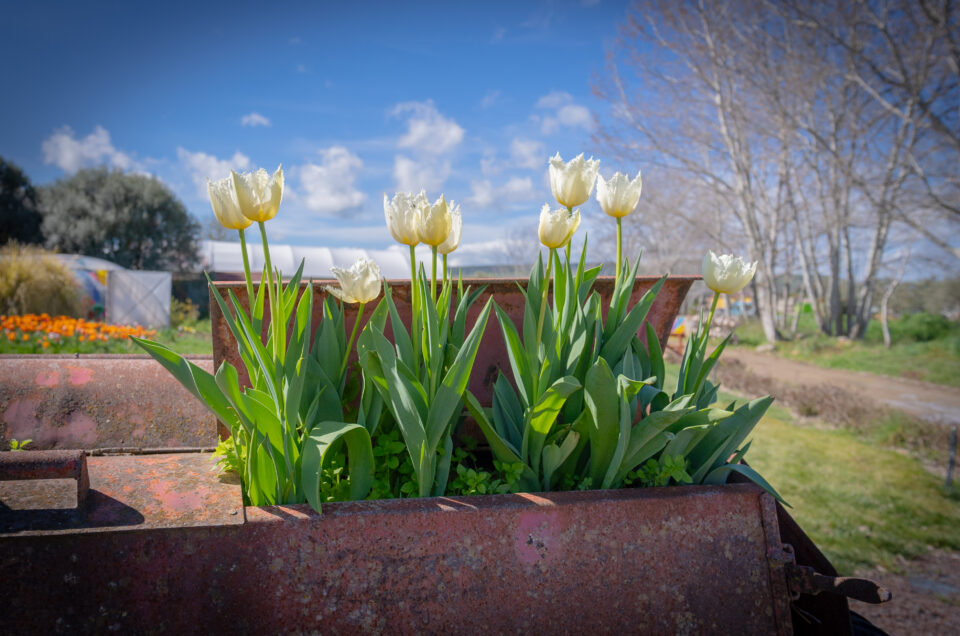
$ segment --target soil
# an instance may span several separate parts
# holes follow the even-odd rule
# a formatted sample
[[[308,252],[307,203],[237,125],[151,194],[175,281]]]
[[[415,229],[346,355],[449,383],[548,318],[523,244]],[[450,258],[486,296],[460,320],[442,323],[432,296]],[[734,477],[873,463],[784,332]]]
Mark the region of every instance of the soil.
[[[892,601],[877,606],[850,600],[850,608],[889,634],[960,634],[960,553],[932,549],[928,554],[912,560],[900,559],[894,572],[880,567],[871,570],[859,571],[854,575],[876,581],[892,592]],[[948,426],[960,425],[960,389],[904,378],[896,378],[848,370],[823,368],[807,363],[780,358],[772,354],[739,349],[729,349],[724,352],[724,359],[740,361],[752,374],[775,379],[780,382],[800,386],[829,385],[861,396],[868,401],[896,408],[928,421]]]
[[[842,369],[829,369],[803,362],[780,358],[773,354],[739,349],[727,349],[724,353],[724,359],[734,359],[741,362],[754,373],[798,385],[816,385],[827,384],[862,395],[869,400],[887,405],[928,421],[948,425],[960,425],[960,389],[906,378],[898,378]]]
[[[857,572],[856,576],[870,579],[879,582],[892,593],[892,601],[879,605],[872,605],[857,601],[850,601],[850,609],[862,615],[875,625],[892,635],[903,634],[960,634],[960,554],[933,549],[929,554],[911,561],[901,560],[896,573],[881,569]]]

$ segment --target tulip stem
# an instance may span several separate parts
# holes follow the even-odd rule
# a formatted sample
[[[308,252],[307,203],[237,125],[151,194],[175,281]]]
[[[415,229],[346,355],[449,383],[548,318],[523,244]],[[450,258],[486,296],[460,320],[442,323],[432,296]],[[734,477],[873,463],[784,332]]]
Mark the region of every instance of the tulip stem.
[[[548,263],[545,277],[543,281],[541,302],[537,327],[537,339],[536,339],[538,355],[541,343],[543,324],[544,324],[549,286],[550,281],[555,248],[549,248]]]
[[[238,230],[240,240],[245,278],[248,299],[248,307],[250,311],[250,315],[253,316],[254,311],[255,297],[253,291],[249,261],[245,236],[245,229],[242,228]]]
[[[705,343],[709,336],[709,331],[714,317],[715,311],[717,307],[720,296],[720,292],[715,292],[710,311],[708,315],[708,319],[706,325],[706,329],[703,336]]]
[[[360,325],[366,303],[360,303],[358,309],[355,321],[342,361],[339,374],[339,378],[341,385],[343,384],[344,376],[353,345],[355,339]]]
[[[418,294],[417,289],[418,285],[415,246],[410,244],[411,281],[410,292],[411,314],[411,333],[413,344],[413,356],[414,354],[413,366],[414,372],[418,374],[419,364],[419,360],[420,336],[418,326],[419,321],[418,300]]]
[[[442,257],[443,279],[443,285],[446,285],[448,278],[447,254],[443,254]]]
[[[264,252],[265,263],[268,277],[268,291],[271,314],[270,326],[273,332],[273,338],[274,356],[278,357],[280,352],[283,350],[280,342],[280,319],[276,296],[274,292],[274,278],[267,237],[265,229],[265,225],[263,221],[258,221],[259,228],[261,235]]]
[[[431,299],[434,304],[436,304],[436,289],[437,267],[437,247],[433,245],[431,249],[432,253],[432,267],[431,290]]]
[[[622,217],[617,217],[617,240],[616,263],[615,275],[618,280],[619,278],[621,270],[622,256]]]

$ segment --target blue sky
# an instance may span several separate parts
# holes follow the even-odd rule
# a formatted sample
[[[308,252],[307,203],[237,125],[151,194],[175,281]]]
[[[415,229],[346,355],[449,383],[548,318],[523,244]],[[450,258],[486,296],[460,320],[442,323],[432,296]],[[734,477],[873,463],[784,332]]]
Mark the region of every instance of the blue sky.
[[[567,159],[582,151],[592,154],[593,117],[603,109],[590,94],[591,75],[603,71],[605,53],[627,8],[627,2],[603,0],[582,2],[385,3],[229,3],[21,3],[7,5],[0,28],[7,92],[0,104],[0,155],[17,162],[38,185],[99,163],[154,174],[168,184],[201,222],[212,217],[205,193],[205,179],[226,177],[228,170],[284,167],[287,180],[284,205],[269,230],[278,243],[385,248],[392,242],[383,224],[382,194],[425,187],[431,199],[443,194],[463,204],[465,255],[535,223],[541,204],[550,200],[546,159],[557,150]],[[603,172],[637,167],[605,165]]]

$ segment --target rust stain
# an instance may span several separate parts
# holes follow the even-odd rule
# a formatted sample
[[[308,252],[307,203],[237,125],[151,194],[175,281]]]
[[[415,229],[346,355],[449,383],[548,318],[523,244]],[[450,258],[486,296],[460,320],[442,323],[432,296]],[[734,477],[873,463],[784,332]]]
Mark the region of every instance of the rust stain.
[[[36,383],[38,386],[49,387],[53,387],[59,385],[60,377],[59,371],[55,370],[50,371],[42,371],[36,375]]]
[[[67,367],[69,384],[76,386],[81,386],[91,381],[93,377],[93,369],[86,367],[77,367],[72,366]]]

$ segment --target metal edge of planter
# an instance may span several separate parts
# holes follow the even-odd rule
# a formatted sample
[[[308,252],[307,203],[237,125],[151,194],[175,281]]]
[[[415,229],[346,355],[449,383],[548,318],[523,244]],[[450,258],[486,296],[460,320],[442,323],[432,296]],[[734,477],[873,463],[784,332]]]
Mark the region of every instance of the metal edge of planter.
[[[372,501],[327,504],[320,516],[304,505],[254,508],[192,524],[90,527],[98,524],[96,492],[107,491],[132,508],[148,509],[144,501],[125,500],[123,481],[111,482],[105,475],[141,479],[117,463],[124,458],[142,462],[145,458],[102,457],[91,465],[91,506],[87,527],[15,534],[0,537],[0,580],[18,582],[7,590],[0,631],[13,633],[118,631],[193,633],[233,629],[241,632],[284,631],[364,632],[537,631],[545,633],[594,632],[792,633],[776,517],[772,499],[753,485],[737,485]],[[181,500],[189,492],[165,485],[155,493],[166,512],[201,502]],[[143,473],[142,483],[154,483],[164,475],[132,466]],[[177,464],[183,456],[169,456],[164,461]]]
[[[139,452],[157,449],[214,447],[217,443],[216,420],[206,407],[185,389],[158,363],[148,356],[135,354],[15,355],[0,355],[0,442],[5,449],[11,439],[31,439],[31,450],[80,449],[113,452]],[[187,356],[189,360],[208,371],[213,371],[213,356]]]

